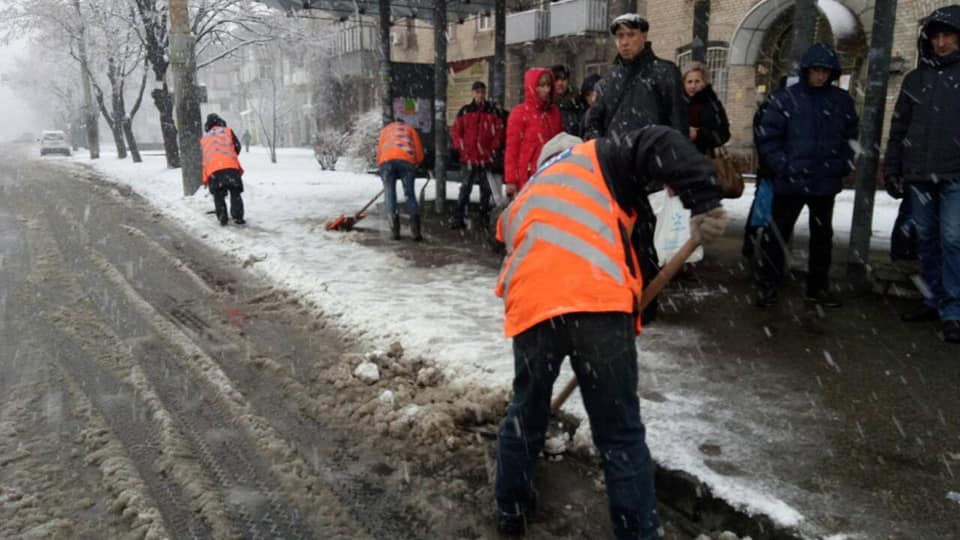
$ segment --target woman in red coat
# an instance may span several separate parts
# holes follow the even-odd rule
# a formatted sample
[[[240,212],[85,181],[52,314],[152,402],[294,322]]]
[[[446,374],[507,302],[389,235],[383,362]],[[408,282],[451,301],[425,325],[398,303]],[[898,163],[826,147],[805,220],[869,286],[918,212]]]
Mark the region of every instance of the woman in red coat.
[[[504,170],[507,195],[512,196],[521,190],[529,178],[536,170],[537,159],[544,144],[563,129],[560,111],[553,98],[553,73],[547,68],[531,68],[524,75],[524,102],[513,109],[508,119],[507,126]]]

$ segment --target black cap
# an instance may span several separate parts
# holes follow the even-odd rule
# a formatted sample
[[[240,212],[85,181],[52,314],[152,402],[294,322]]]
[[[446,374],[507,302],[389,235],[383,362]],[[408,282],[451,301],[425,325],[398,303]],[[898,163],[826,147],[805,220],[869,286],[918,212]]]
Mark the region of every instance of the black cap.
[[[226,127],[227,125],[226,121],[220,117],[215,113],[211,113],[207,116],[204,128],[207,132],[215,126]]]
[[[586,94],[589,92],[594,91],[596,85],[601,79],[600,75],[595,74],[591,74],[585,78],[580,88],[581,94]]]
[[[615,34],[618,27],[623,26],[628,28],[637,29],[645,33],[649,31],[649,24],[647,20],[635,13],[625,13],[615,18],[610,25],[610,33]]]
[[[482,90],[486,90],[486,84],[481,81],[477,81],[473,83],[472,88],[473,91]]]

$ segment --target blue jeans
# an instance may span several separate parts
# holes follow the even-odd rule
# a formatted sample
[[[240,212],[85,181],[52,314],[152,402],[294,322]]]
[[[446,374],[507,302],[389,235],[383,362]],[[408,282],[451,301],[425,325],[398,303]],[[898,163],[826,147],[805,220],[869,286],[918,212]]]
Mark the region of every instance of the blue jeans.
[[[924,280],[932,296],[926,299],[929,306],[939,309],[941,320],[960,320],[960,180],[951,182],[913,184],[909,186],[910,210],[918,238],[918,251]]]
[[[413,164],[400,160],[392,160],[383,163],[380,168],[380,173],[384,188],[388,220],[397,214],[396,180],[401,180],[405,197],[407,212],[410,217],[418,216],[418,208],[415,190],[414,177],[415,168]]]
[[[495,493],[498,511],[511,514],[526,513],[534,502],[533,479],[535,460],[543,447],[549,417],[552,388],[564,357],[569,356],[580,385],[580,391],[587,410],[594,441],[603,459],[610,515],[617,537],[621,539],[645,539],[657,537],[659,527],[654,489],[654,466],[645,439],[645,428],[640,416],[638,392],[638,370],[633,317],[625,313],[576,313],[547,320],[514,337],[515,371],[512,401],[499,431]]]

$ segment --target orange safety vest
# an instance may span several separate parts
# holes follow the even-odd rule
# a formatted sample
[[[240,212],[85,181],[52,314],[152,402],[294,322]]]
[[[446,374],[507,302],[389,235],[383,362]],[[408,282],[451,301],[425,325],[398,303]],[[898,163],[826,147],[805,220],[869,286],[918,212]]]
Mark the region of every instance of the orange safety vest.
[[[407,161],[416,165],[422,162],[424,156],[420,139],[416,131],[412,126],[398,122],[393,122],[384,127],[380,134],[377,149],[377,166],[381,165],[385,162],[395,160]]]
[[[233,143],[233,133],[230,128],[217,126],[204,134],[201,140],[202,154],[202,166],[203,184],[207,186],[211,174],[224,169],[238,169],[243,175],[243,170],[240,165],[238,156]]]
[[[638,261],[630,242],[630,233],[636,220],[635,214],[624,212],[610,192],[597,159],[595,140],[573,147],[543,165],[498,220],[497,238],[505,243],[508,251],[494,292],[505,301],[505,336],[512,337],[541,322],[560,315],[581,312],[620,312],[636,314],[636,331],[640,330],[638,302],[642,284]]]

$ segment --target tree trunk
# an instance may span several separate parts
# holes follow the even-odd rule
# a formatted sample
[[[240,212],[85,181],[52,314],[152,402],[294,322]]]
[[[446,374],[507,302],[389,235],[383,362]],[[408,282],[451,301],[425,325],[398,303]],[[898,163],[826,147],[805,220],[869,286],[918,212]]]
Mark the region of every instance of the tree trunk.
[[[98,159],[100,154],[99,129],[97,110],[93,103],[89,68],[85,40],[85,29],[81,24],[79,39],[79,55],[81,66],[81,81],[84,99],[84,117],[87,136],[87,145],[91,159]],[[82,21],[79,0],[74,0],[73,5],[79,20]]]
[[[167,168],[179,168],[181,165],[179,148],[177,138],[177,128],[174,119],[174,101],[169,91],[167,84],[165,82],[161,88],[153,90],[151,94],[159,114],[161,125],[161,129],[167,164]]]
[[[132,128],[132,120],[128,117],[124,117],[121,123],[125,138],[131,154],[132,160],[135,163],[142,163],[142,158],[139,152],[138,148]]]

